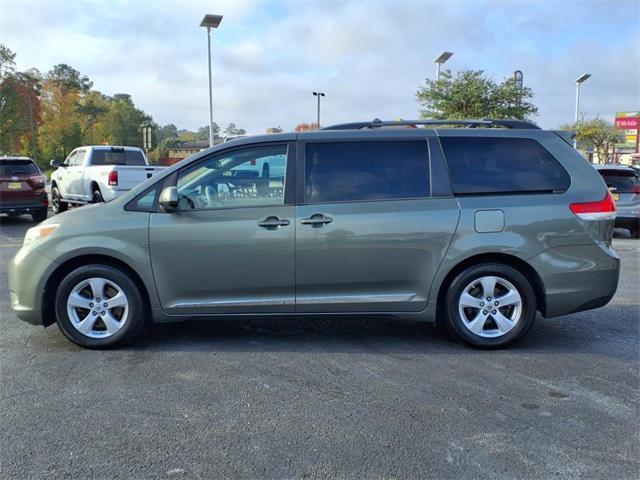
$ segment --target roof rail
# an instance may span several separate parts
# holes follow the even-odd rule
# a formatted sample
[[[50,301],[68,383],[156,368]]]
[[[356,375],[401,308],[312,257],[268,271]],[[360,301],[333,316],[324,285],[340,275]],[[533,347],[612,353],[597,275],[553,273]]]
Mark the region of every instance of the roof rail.
[[[460,125],[466,128],[489,127],[497,126],[512,129],[540,129],[540,127],[531,122],[520,120],[486,119],[465,120],[453,119],[438,120],[432,119],[389,121],[383,121],[377,118],[369,122],[354,122],[334,125],[322,128],[322,130],[339,130],[370,129],[386,127],[403,126],[413,126],[422,125],[426,126],[435,125]]]

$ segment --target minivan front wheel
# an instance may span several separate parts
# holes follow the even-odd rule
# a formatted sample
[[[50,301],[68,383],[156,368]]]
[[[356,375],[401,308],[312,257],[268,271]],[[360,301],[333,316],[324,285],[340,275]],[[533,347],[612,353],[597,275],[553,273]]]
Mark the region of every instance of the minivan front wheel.
[[[105,348],[121,345],[131,340],[138,334],[144,323],[146,311],[142,297],[138,287],[126,273],[110,265],[88,265],[76,269],[69,273],[59,285],[55,298],[56,318],[59,328],[71,341],[85,348]]]
[[[450,285],[445,297],[448,325],[452,333],[474,346],[489,348],[501,347],[514,343],[523,337],[533,324],[536,311],[536,296],[531,284],[519,271],[507,265],[499,264],[483,264],[470,267],[461,272]]]

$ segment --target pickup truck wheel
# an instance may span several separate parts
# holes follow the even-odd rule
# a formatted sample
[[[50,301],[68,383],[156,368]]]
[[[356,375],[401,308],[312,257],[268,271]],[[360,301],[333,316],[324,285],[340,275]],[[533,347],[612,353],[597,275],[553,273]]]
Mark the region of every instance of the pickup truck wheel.
[[[103,203],[104,201],[103,197],[99,189],[97,188],[93,191],[92,198],[92,202],[95,203]]]
[[[51,191],[51,197],[52,209],[55,214],[61,213],[67,210],[68,206],[67,202],[63,202],[58,188],[54,186]]]
[[[134,339],[144,325],[148,313],[139,288],[133,280],[123,271],[110,265],[98,264],[90,264],[75,269],[64,278],[57,289],[55,299],[55,309],[57,324],[64,335],[79,346],[92,349],[108,348],[122,345]]]

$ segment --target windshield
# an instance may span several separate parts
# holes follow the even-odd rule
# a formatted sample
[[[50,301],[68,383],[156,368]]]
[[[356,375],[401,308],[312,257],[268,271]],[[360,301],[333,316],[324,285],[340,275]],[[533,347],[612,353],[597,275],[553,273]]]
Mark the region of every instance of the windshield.
[[[640,186],[640,180],[636,174],[632,172],[618,171],[609,170],[600,172],[609,188],[616,193],[635,193]]]
[[[95,166],[106,165],[135,166],[145,166],[146,164],[143,153],[139,150],[129,150],[113,148],[109,150],[105,149],[98,149],[93,151],[91,164]]]
[[[29,160],[0,160],[0,176],[34,175],[41,174],[38,168],[33,161]]]

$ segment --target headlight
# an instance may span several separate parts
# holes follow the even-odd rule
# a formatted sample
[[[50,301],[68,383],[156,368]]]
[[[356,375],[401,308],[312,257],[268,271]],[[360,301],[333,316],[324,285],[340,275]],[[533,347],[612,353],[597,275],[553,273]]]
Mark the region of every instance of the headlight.
[[[23,245],[24,245],[32,241],[44,238],[48,236],[52,233],[58,228],[59,224],[47,224],[45,225],[41,225],[30,228],[26,233],[24,238]]]

